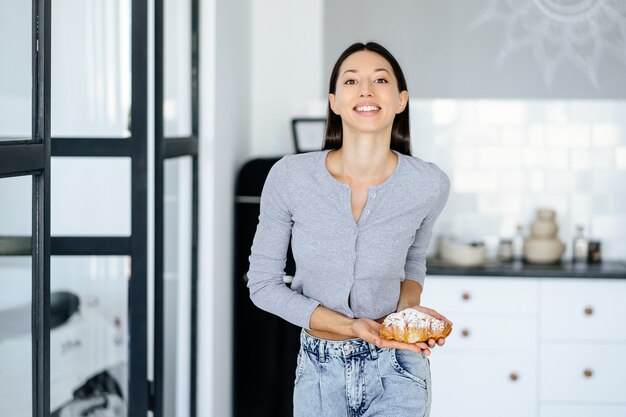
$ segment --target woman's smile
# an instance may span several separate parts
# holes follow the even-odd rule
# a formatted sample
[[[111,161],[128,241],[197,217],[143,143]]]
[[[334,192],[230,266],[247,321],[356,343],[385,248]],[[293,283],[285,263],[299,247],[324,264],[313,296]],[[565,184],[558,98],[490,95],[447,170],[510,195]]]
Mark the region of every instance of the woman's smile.
[[[354,109],[360,116],[370,117],[375,115],[378,114],[381,109],[377,104],[367,102],[365,103],[359,103],[356,107],[355,105]]]

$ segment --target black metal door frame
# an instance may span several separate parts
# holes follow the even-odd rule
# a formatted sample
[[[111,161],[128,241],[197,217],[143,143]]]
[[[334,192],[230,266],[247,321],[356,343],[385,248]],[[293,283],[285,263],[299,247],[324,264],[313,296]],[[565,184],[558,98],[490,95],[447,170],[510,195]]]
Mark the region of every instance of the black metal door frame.
[[[96,236],[80,237],[56,236],[52,238],[52,255],[83,256],[87,255],[108,256],[114,255],[129,256],[131,261],[131,274],[128,291],[129,349],[128,416],[145,416],[150,408],[150,390],[148,380],[148,335],[147,331],[148,313],[148,243],[147,239],[148,231],[148,169],[147,165],[148,119],[148,0],[131,0],[131,101],[130,138],[66,138],[58,137],[52,138],[52,156],[75,157],[127,157],[131,159],[131,235],[127,237],[100,237]]]
[[[157,416],[162,416],[163,336],[163,308],[155,308],[155,382],[148,381],[148,349],[147,326],[148,318],[147,217],[148,71],[148,0],[132,0],[131,77],[132,81],[130,138],[50,138],[50,42],[51,0],[33,0],[32,39],[32,139],[17,138],[0,141],[0,178],[31,175],[33,179],[32,194],[33,201],[31,250],[32,256],[32,416],[50,417],[50,348],[49,344],[50,270],[50,256],[121,255],[131,257],[131,278],[129,282],[129,357],[128,416],[143,416],[151,409]],[[79,157],[129,157],[131,161],[131,237],[96,237],[50,236],[50,156]],[[155,117],[155,234],[155,302],[163,301],[163,168],[165,159],[188,155],[192,157],[192,245],[191,368],[190,417],[196,417],[197,353],[198,196],[198,0],[192,0],[192,135],[184,138],[163,138],[163,117]],[[163,93],[163,0],[155,0],[155,83],[155,115],[162,115]],[[23,244],[22,239],[15,237],[16,248]]]
[[[155,215],[154,219],[155,237],[155,267],[154,286],[155,290],[154,333],[154,382],[153,386],[154,402],[152,409],[155,417],[164,417],[163,402],[164,386],[163,382],[164,362],[164,211],[163,203],[164,193],[164,165],[165,159],[187,156],[192,157],[192,217],[191,296],[190,387],[190,404],[189,417],[196,417],[197,363],[197,293],[198,271],[198,195],[199,189],[198,176],[199,172],[198,155],[198,120],[199,104],[198,96],[199,42],[199,5],[198,0],[191,0],[191,71],[189,75],[191,79],[191,135],[183,137],[165,137],[163,113],[164,89],[164,0],[155,0],[155,101],[154,105],[155,117],[155,186],[154,199]]]
[[[3,237],[4,242],[17,249],[16,255],[31,255],[32,263],[32,298],[31,329],[32,351],[32,416],[49,417],[50,367],[49,332],[50,280],[50,83],[50,0],[32,0],[32,31],[31,48],[32,66],[31,139],[10,139],[0,141],[0,178],[23,176],[32,176],[32,221],[30,249],[26,249],[23,237]]]

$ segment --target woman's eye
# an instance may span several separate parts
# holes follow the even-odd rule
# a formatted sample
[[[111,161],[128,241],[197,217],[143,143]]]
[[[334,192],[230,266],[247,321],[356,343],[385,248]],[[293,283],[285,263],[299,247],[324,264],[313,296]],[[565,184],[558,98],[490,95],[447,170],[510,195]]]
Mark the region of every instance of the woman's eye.
[[[375,82],[380,83],[385,83],[389,82],[387,80],[383,78],[378,78],[380,79],[376,79]]]
[[[352,79],[347,79],[349,80],[346,80],[344,84],[346,84],[351,85],[356,83],[356,81]]]

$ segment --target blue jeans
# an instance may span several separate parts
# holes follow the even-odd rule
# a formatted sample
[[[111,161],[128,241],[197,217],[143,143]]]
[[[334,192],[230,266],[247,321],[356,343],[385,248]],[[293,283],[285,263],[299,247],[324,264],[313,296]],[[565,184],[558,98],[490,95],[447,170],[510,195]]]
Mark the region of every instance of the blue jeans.
[[[297,360],[293,394],[294,417],[425,417],[429,415],[431,400],[431,386],[430,363],[428,357],[423,354],[401,349],[381,348],[358,338],[341,341],[332,341],[314,337],[303,329],[300,337],[301,345]]]

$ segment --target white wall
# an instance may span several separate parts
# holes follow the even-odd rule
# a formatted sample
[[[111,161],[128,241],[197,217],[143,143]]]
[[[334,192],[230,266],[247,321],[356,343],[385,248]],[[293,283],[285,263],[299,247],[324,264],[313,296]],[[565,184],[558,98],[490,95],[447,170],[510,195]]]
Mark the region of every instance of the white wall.
[[[320,113],[319,104],[322,93],[322,0],[305,2],[237,0],[209,0],[201,2],[200,121],[200,254],[199,277],[198,416],[231,416],[232,377],[231,372],[232,355],[233,217],[235,179],[239,168],[250,158],[294,152],[289,123],[292,117]]]
[[[512,238],[517,224],[522,224],[527,235],[538,208],[551,208],[557,211],[558,236],[566,245],[565,259],[572,257],[572,243],[576,226],[583,225],[587,236],[602,241],[603,259],[621,259],[626,253],[626,194],[620,192],[626,185],[626,102],[608,100],[411,100],[411,130],[414,155],[436,163],[450,176],[452,187],[450,198],[435,226],[434,235],[444,234],[467,240],[485,240],[491,256],[495,257],[499,238]]]
[[[232,250],[234,191],[235,176],[239,166],[247,159],[249,151],[250,53],[250,5],[248,0],[208,0],[200,3],[200,130],[200,209],[198,319],[198,416],[231,416],[232,312],[232,297],[233,255]]]
[[[325,97],[326,72],[323,66],[323,0],[305,1],[269,0],[267,1],[252,1],[251,28],[251,70],[250,135],[251,143],[250,154],[256,156],[264,155],[271,156],[295,152],[291,131],[291,118],[298,116],[319,115],[324,113],[324,107],[320,107],[320,100]]]

